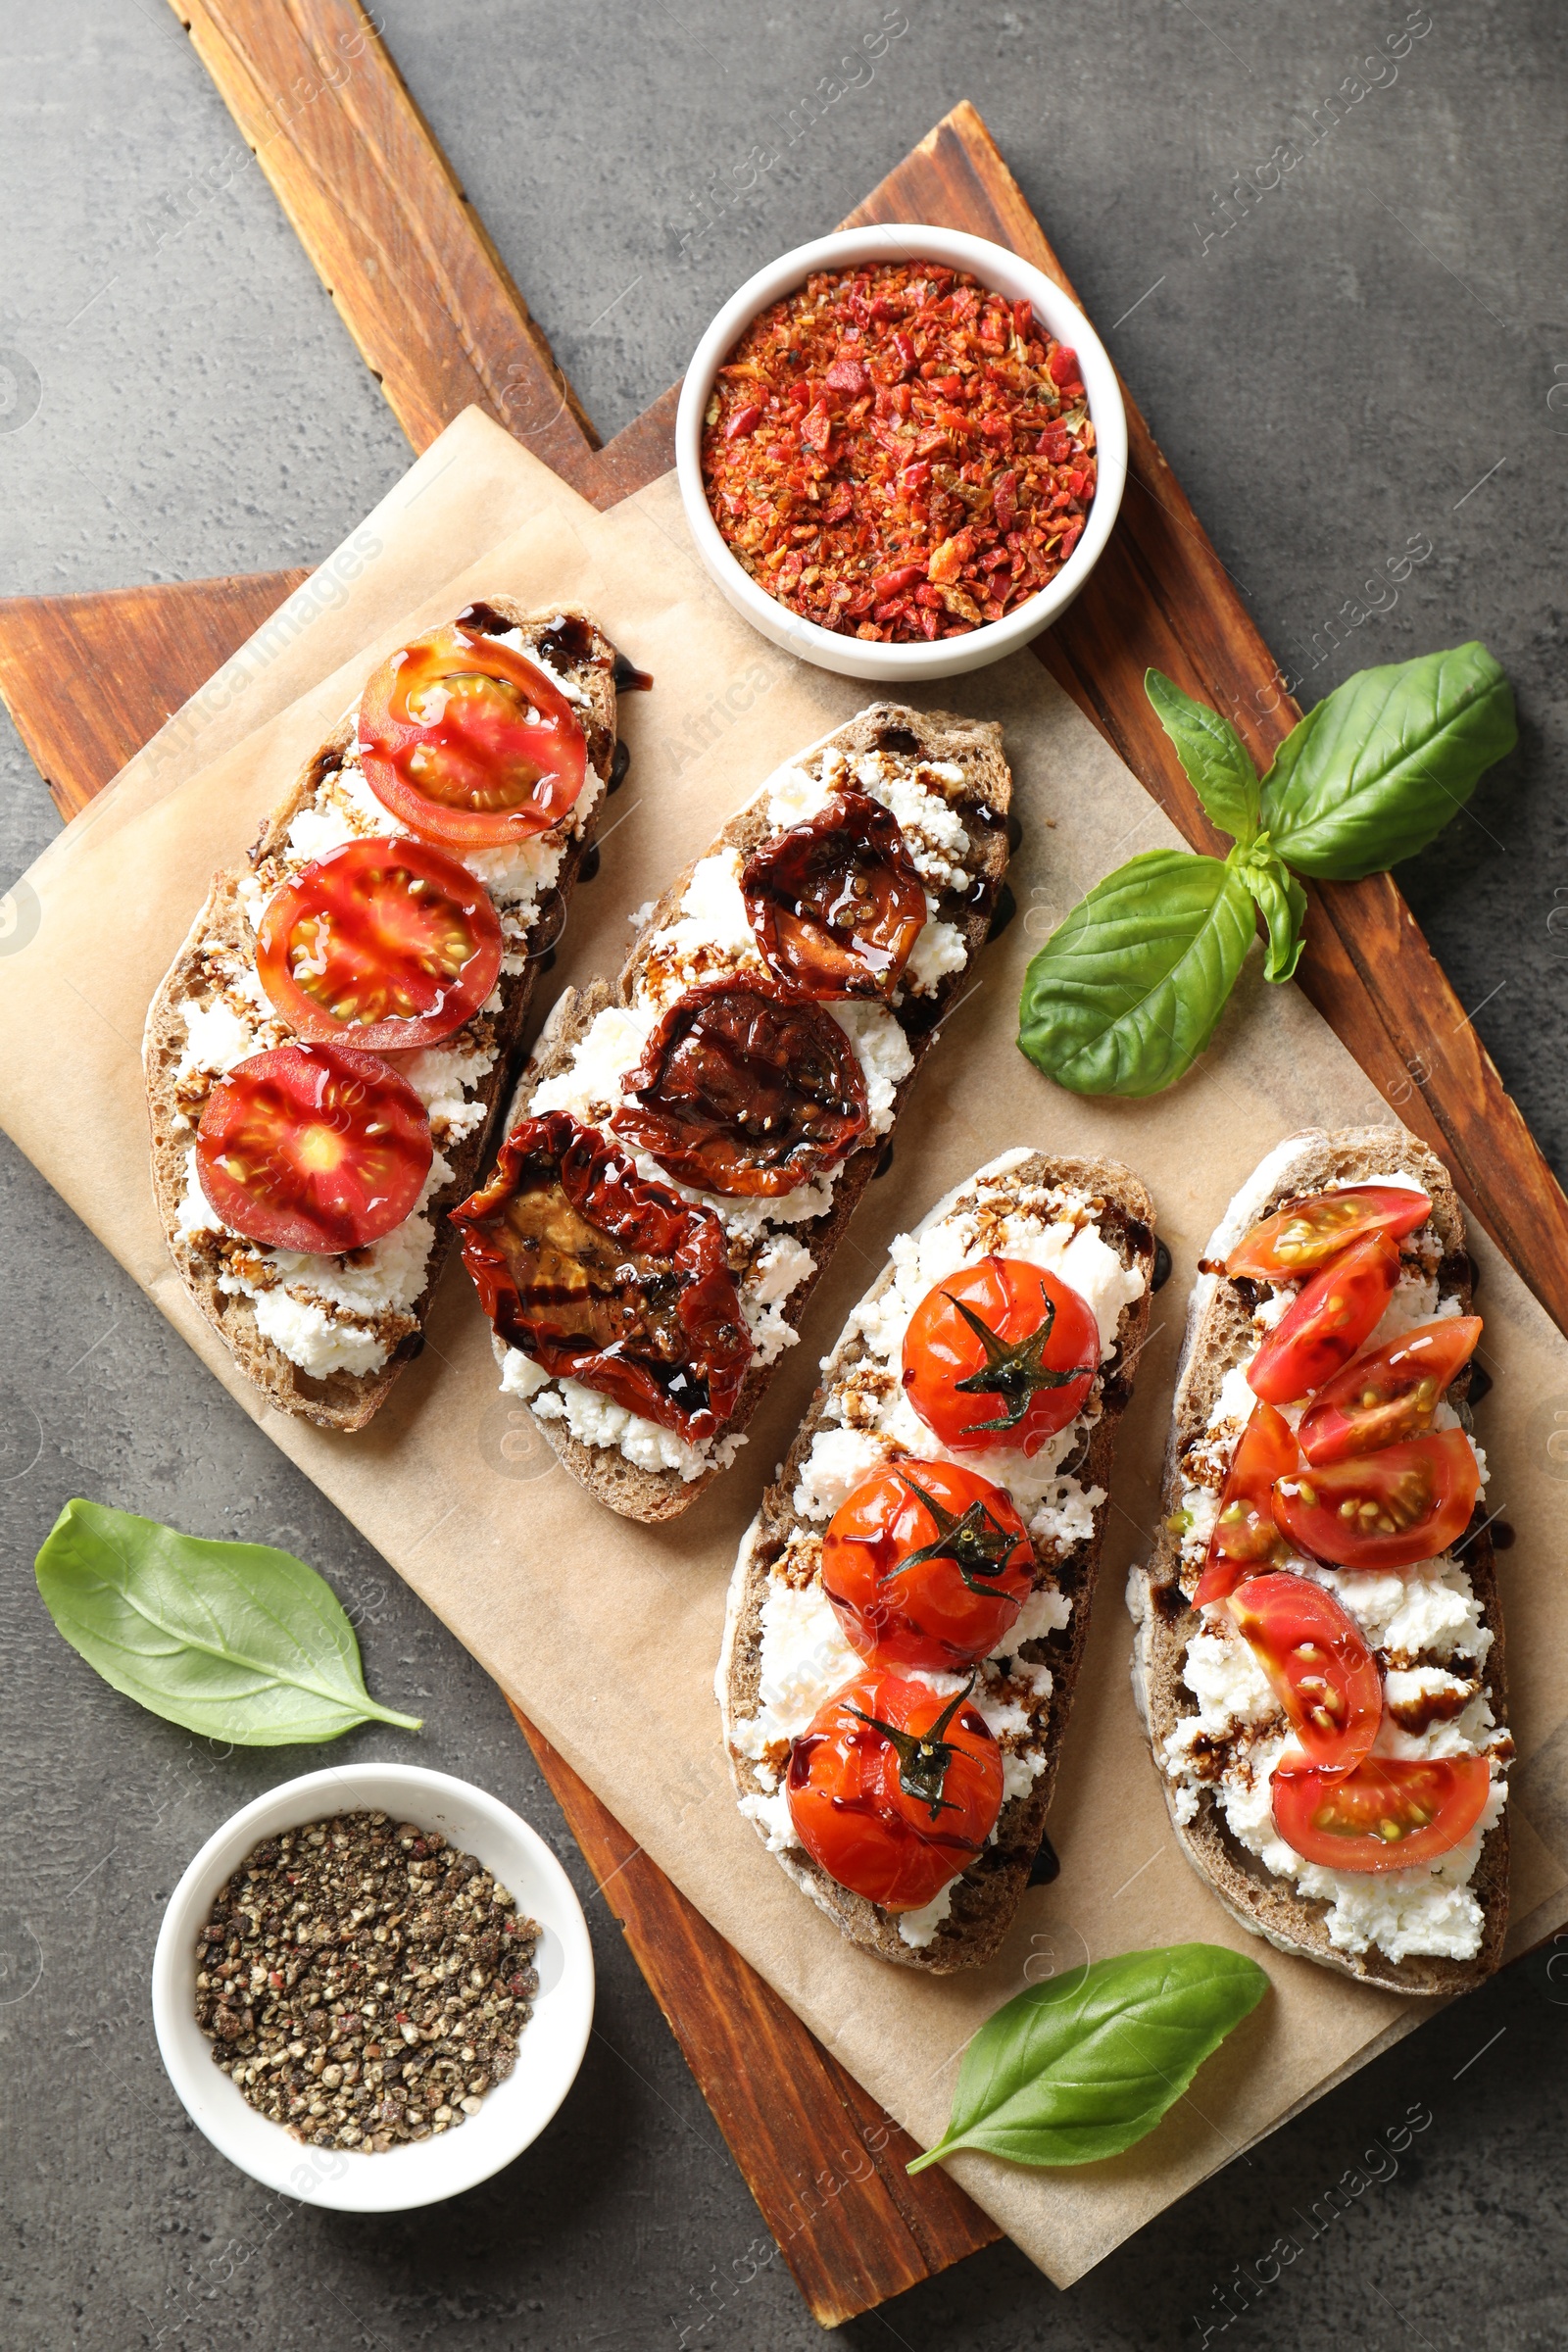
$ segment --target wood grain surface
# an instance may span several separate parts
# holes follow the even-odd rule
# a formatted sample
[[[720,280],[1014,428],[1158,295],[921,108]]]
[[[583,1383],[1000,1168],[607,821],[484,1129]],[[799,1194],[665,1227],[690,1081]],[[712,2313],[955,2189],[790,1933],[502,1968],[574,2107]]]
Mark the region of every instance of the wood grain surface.
[[[191,34],[416,449],[475,400],[602,508],[654,480],[672,464],[673,389],[607,446],[598,441],[370,25],[353,0],[193,0]],[[997,2229],[938,2171],[907,2180],[905,2137],[641,1852],[564,1761],[524,1723],[522,1727],[814,2315],[832,2327],[996,2238]],[[1313,1001],[1397,1112],[1445,1153],[1467,1200],[1560,1323],[1568,1328],[1568,1205],[1392,880],[1317,889],[1300,977]],[[1130,475],[1119,526],[1088,589],[1036,650],[1195,847],[1216,841],[1145,698],[1141,677],[1150,662],[1229,713],[1262,761],[1298,715],[1237,593],[1129,396]],[[281,573],[84,596],[0,602],[0,687],[64,813],[74,813],[300,580]],[[1072,288],[974,108],[959,105],[869,196],[852,220],[944,222],[1008,244]],[[61,678],[82,669],[114,681],[101,710],[60,695]]]

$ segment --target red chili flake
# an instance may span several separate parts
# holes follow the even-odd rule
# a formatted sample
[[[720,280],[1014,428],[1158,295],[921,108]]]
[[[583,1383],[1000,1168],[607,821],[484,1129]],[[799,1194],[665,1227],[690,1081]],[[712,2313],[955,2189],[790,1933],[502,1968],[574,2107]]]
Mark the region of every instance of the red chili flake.
[[[1025,302],[1009,304],[967,275],[931,262],[872,264],[853,271],[821,273],[752,322],[721,368],[705,423],[703,465],[710,505],[727,545],[760,585],[791,609],[828,628],[899,643],[957,634],[1000,617],[1050,583],[1080,537],[1097,484],[1096,441],[1073,350],[1054,342]]]

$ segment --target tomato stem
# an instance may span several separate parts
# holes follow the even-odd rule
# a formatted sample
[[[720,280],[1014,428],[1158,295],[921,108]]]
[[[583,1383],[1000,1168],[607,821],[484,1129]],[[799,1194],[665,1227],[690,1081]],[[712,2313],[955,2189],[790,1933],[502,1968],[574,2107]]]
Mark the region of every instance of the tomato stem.
[[[900,1788],[905,1794],[928,1807],[933,1822],[942,1810],[957,1809],[941,1794],[954,1750],[944,1737],[956,1711],[972,1694],[978,1670],[974,1670],[964,1688],[956,1693],[924,1734],[916,1735],[868,1714],[846,1701],[846,1711],[883,1736],[895,1749],[900,1759]]]
[[[896,1473],[929,1512],[938,1530],[937,1540],[903,1558],[882,1574],[881,1582],[937,1557],[953,1559],[967,1590],[983,1593],[990,1589],[983,1579],[995,1579],[1004,1570],[1019,1540],[1003,1527],[978,1496],[960,1515],[955,1515],[905,1471]]]
[[[971,1432],[1013,1429],[1024,1419],[1036,1393],[1067,1386],[1095,1370],[1094,1365],[1080,1365],[1064,1370],[1053,1370],[1042,1359],[1053,1330],[1056,1311],[1055,1300],[1046,1297],[1044,1322],[1035,1333],[1012,1343],[1003,1341],[964,1301],[945,1292],[944,1296],[979,1339],[988,1358],[983,1369],[955,1383],[956,1394],[996,1395],[1004,1401],[1004,1411],[994,1419],[970,1424]]]

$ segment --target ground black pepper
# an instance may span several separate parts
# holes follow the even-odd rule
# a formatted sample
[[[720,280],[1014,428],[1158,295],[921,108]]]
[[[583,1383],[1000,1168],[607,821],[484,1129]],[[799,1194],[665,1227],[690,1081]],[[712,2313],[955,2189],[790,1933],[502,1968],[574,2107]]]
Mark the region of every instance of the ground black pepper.
[[[377,2151],[452,2130],[477,2111],[485,2091],[512,2072],[538,1981],[533,1958],[540,1930],[473,1856],[454,1850],[440,1835],[361,1811],[308,1824],[263,1840],[219,1891],[197,1943],[196,2015],[215,2058],[252,2106],[309,2144]]]

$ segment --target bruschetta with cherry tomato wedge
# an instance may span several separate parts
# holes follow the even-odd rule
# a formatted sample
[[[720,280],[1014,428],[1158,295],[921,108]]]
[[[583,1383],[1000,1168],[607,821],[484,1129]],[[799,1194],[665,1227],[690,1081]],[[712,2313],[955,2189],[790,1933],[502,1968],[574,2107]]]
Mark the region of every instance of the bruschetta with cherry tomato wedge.
[[[331,1428],[358,1430],[377,1409],[402,1365],[421,1348],[424,1315],[451,1235],[445,1211],[471,1190],[514,1064],[540,961],[557,939],[605,797],[626,769],[616,739],[617,686],[639,680],[588,614],[570,608],[536,614],[500,600],[476,605],[388,652],[368,677],[356,705],[278,804],[246,860],[220,874],[149,1010],[144,1045],[155,1190],[173,1260],[189,1292],[270,1404]]]
[[[718,1412],[697,1365],[633,1398],[609,1363],[586,1348],[576,1369],[565,1363],[546,1316],[521,1311],[500,1289],[472,1222],[514,1214],[492,1191],[461,1210],[466,1259],[493,1323],[503,1390],[523,1399],[566,1468],[611,1509],[651,1524],[682,1513],[729,1462],[863,1190],[888,1157],[895,1123],[945,1014],[964,991],[999,910],[1007,859],[1011,782],[997,723],[877,703],[778,767],[648,910],[618,980],[564,993],[542,1033],[509,1117],[514,1131],[564,1115],[581,1140],[570,1151],[608,1153],[707,1226],[738,1296],[745,1364]],[[1053,1368],[1029,1389],[1031,1429],[1052,1411],[1076,1409]],[[629,1268],[620,1310],[643,1330],[654,1305],[642,1276]],[[578,1233],[585,1261],[600,1256],[603,1233]],[[956,1316],[957,1342],[979,1365],[978,1342]],[[582,1282],[574,1285],[586,1331],[594,1316]]]
[[[743,1542],[732,1580],[716,1690],[740,1808],[789,1874],[850,1938],[894,1963],[944,1973],[985,1962],[1003,1941],[1025,1886],[1055,1871],[1043,1832],[1086,1637],[1105,1520],[1115,1437],[1147,1329],[1156,1266],[1152,1203],[1137,1176],[1113,1161],[1045,1157],[1020,1149],[990,1162],[892,1245],[888,1269],[851,1316],[803,1427]]]
[[[1471,1421],[1472,1386],[1486,1347],[1459,1203],[1441,1160],[1402,1129],[1383,1128],[1288,1138],[1236,1198],[1199,1264],[1179,1377],[1158,1549],[1127,1590],[1135,1621],[1134,1687],[1178,1836],[1189,1858],[1239,1921],[1283,1948],[1405,1993],[1450,1994],[1497,1965],[1506,1925],[1508,1735],[1501,1623],[1485,1455]]]

